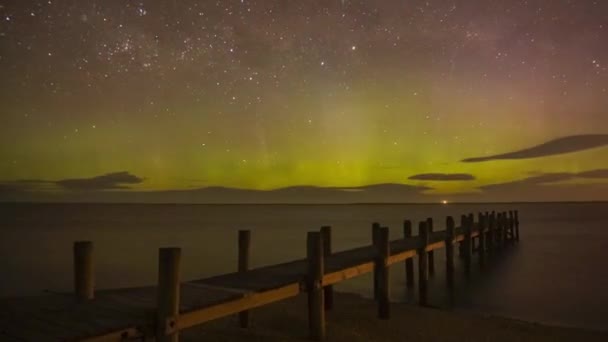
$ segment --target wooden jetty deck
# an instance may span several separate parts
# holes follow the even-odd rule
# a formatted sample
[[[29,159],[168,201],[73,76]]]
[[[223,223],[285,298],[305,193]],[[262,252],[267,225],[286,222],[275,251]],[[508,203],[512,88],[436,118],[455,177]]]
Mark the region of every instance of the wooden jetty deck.
[[[480,213],[476,223],[472,214],[462,216],[460,226],[456,226],[451,216],[446,219],[445,230],[434,232],[432,218],[419,223],[419,236],[412,236],[412,223],[404,220],[403,239],[389,241],[387,228],[375,222],[372,226],[372,244],[349,250],[331,253],[331,227],[322,227],[320,231],[309,232],[307,238],[307,258],[249,270],[250,231],[239,231],[239,271],[210,278],[181,282],[179,276],[180,248],[161,248],[159,252],[159,273],[157,286],[94,291],[93,246],[91,242],[75,242],[74,247],[74,267],[75,293],[60,293],[0,300],[0,341],[125,341],[137,340],[178,341],[179,331],[222,317],[238,314],[240,327],[246,328],[249,324],[248,310],[292,297],[304,292],[309,296],[309,326],[311,339],[322,340],[325,335],[325,312],[333,306],[332,285],[366,273],[374,272],[373,283],[380,319],[390,318],[389,287],[389,265],[405,262],[407,287],[413,287],[417,277],[420,304],[426,305],[428,272],[434,272],[434,249],[446,248],[446,287],[451,290],[454,285],[454,245],[459,244],[459,256],[463,258],[465,274],[470,274],[472,260],[471,254],[477,251],[479,263],[483,267],[487,254],[519,240],[519,220],[517,210],[506,213]],[[418,261],[418,276],[414,277],[414,256]]]

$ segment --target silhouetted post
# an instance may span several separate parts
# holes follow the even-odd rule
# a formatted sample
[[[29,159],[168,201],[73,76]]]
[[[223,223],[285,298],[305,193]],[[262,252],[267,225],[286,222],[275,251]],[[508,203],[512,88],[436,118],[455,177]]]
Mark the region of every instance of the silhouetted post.
[[[250,255],[251,233],[249,230],[239,230],[238,235],[238,272],[241,273],[247,272],[249,269],[250,259]],[[239,313],[239,324],[241,328],[248,328],[250,323],[250,311],[246,310]]]
[[[427,305],[427,296],[428,268],[427,263],[428,259],[427,255],[426,248],[429,242],[428,230],[425,221],[419,223],[419,232],[420,244],[418,252],[418,263],[419,261],[418,270],[419,298],[419,304],[423,306]]]
[[[413,288],[414,284],[414,261],[413,257],[405,259],[405,266],[406,284],[407,288]],[[412,226],[411,221],[405,220],[403,224],[404,239],[408,239],[412,237]]]
[[[450,290],[454,288],[454,247],[453,245],[455,233],[455,224],[453,218],[449,215],[446,220],[446,229],[447,235],[445,243],[446,253],[446,278],[447,286]]]
[[[181,248],[160,248],[159,253],[158,277],[157,308],[157,324],[156,341],[163,342],[177,342],[179,338],[179,332],[175,332],[169,335],[165,334],[166,328],[166,323],[167,319],[179,315],[180,287],[180,272],[179,267],[181,256]]]
[[[486,237],[487,216],[480,212],[478,216],[479,238],[479,243],[478,247],[479,261],[480,268],[483,268],[485,266],[485,262],[486,246],[485,248]]]
[[[519,241],[519,221],[518,210],[516,210],[514,211],[515,227],[515,240],[518,241]]]
[[[389,276],[388,259],[390,255],[389,235],[389,231],[388,227],[382,227],[379,231],[377,247],[377,256],[375,262],[375,268],[378,275],[378,317],[381,319],[386,319],[390,318],[390,306],[389,302],[390,284]]]
[[[499,248],[502,248],[504,245],[504,218],[504,213],[498,213],[497,220],[498,233],[497,235]]]
[[[488,250],[490,253],[494,253],[495,247],[495,241],[494,237],[496,228],[496,219],[495,212],[492,212],[489,217],[488,236],[488,240],[487,238],[488,244]]]
[[[326,263],[328,258],[332,253],[332,239],[331,226],[322,226],[321,229],[321,234],[323,242],[324,254],[324,259]],[[325,310],[331,310],[333,307],[334,298],[333,293],[333,285],[329,285],[324,287],[324,302]]]
[[[428,251],[428,256],[429,272],[429,276],[433,276],[435,273],[434,255],[434,251],[430,250],[432,251]],[[432,237],[434,227],[433,224],[433,219],[429,217],[426,222],[427,222],[427,229],[430,237],[431,235]]]
[[[94,299],[94,290],[95,284],[93,258],[93,243],[90,241],[76,241],[73,246],[74,278],[74,289],[77,300],[83,302],[89,300]]]
[[[376,222],[375,221],[372,225],[372,245],[376,250],[379,236],[380,228],[380,224]],[[378,276],[375,268],[374,267],[373,276],[373,291],[374,299],[378,300]]]
[[[471,268],[471,224],[470,220],[467,216],[463,215],[461,218],[461,222],[464,232],[464,239],[463,243],[464,253],[464,270],[466,277],[470,276]]]
[[[513,211],[509,211],[509,242],[512,244],[515,240],[515,227],[514,229],[515,224],[514,213]]]
[[[310,334],[312,339],[319,341],[325,339],[325,319],[324,296],[322,285],[322,281],[324,272],[323,243],[320,232],[309,232],[307,236],[307,249],[308,271],[307,283],[308,301],[309,324]]]
[[[508,237],[509,223],[508,214],[507,212],[503,212],[502,216],[503,218],[503,229],[502,234],[503,246],[506,246],[508,243]]]

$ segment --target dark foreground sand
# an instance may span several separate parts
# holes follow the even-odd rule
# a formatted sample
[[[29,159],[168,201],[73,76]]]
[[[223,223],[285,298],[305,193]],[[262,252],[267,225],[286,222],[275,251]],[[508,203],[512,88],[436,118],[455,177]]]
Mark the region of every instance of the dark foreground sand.
[[[336,293],[334,310],[327,313],[327,341],[509,341],[608,341],[608,332],[595,332],[569,328],[553,327],[507,319],[459,312],[454,312],[395,303],[391,305],[391,319],[387,321],[376,319],[377,308],[374,302],[352,294]],[[307,311],[306,296],[302,295],[293,299],[256,309],[252,313],[252,326],[248,329],[238,329],[236,318],[231,317],[212,322],[186,331],[182,333],[181,341],[307,341]]]

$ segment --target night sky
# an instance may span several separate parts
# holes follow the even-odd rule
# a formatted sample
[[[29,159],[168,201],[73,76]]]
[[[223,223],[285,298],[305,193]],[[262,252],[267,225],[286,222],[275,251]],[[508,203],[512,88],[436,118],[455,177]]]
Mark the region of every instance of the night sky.
[[[367,201],[509,200],[608,200],[608,0],[487,1],[401,0],[365,1],[308,0],[304,1],[78,0],[26,1],[9,0],[0,3],[0,199],[7,201],[57,198],[83,200],[131,198],[146,201],[145,194],[154,194],[157,201],[175,199],[162,194],[230,191],[219,187],[259,190],[290,188],[268,201],[284,201],[314,190],[355,194],[374,193]]]

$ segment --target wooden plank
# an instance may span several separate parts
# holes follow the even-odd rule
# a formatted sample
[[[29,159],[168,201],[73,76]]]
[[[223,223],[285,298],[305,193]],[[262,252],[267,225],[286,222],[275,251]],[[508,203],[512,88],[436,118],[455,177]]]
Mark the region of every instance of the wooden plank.
[[[251,309],[296,296],[300,293],[300,283],[296,283],[258,293],[254,293],[241,298],[236,299],[191,311],[182,313],[178,315],[168,318],[165,322],[165,330],[169,333],[188,328],[213,320],[234,314],[244,310]]]
[[[323,286],[332,285],[338,283],[342,281],[356,277],[366,273],[372,272],[374,268],[374,262],[370,261],[359,265],[354,266],[341,270],[330,273],[326,273],[323,278],[322,282]]]

